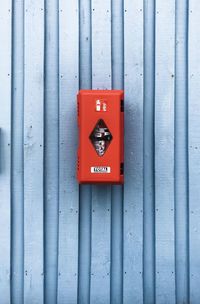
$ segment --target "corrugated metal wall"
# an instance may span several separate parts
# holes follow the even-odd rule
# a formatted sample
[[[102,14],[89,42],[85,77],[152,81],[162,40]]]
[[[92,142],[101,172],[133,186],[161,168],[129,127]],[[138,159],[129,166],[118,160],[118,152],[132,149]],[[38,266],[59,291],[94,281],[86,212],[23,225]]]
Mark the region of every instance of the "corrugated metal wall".
[[[0,225],[0,304],[77,304],[143,304],[200,303],[200,106],[200,37],[199,33],[200,11],[200,1],[195,0],[51,0],[0,0]],[[77,126],[76,121],[76,94],[79,88],[125,89],[125,186],[78,186],[76,179]]]

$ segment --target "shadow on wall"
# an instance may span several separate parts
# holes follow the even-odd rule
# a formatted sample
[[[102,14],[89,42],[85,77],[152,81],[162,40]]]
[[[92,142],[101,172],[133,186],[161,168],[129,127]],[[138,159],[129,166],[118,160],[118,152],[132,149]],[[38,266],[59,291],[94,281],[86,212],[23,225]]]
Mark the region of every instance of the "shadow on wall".
[[[141,130],[143,123],[143,115],[142,115],[140,107],[136,104],[131,104],[125,99],[126,104],[125,105],[125,174],[132,178],[126,179],[126,175],[125,177],[125,181],[126,183],[130,183],[130,185],[135,185],[134,187],[138,186],[140,189],[141,185],[137,185],[139,180],[137,174],[134,172],[133,167],[138,166],[141,162],[141,158],[143,158],[143,155],[141,155],[141,143],[139,143],[142,139],[140,132],[138,134],[138,130]],[[130,147],[130,137],[132,142],[131,146],[131,150]]]

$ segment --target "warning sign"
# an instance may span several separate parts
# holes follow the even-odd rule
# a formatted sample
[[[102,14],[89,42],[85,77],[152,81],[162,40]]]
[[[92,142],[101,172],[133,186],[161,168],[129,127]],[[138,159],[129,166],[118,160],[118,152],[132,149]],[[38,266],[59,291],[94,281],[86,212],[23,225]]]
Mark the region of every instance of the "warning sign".
[[[105,100],[101,100],[99,99],[97,100],[96,101],[96,111],[99,112],[106,112],[107,110],[107,102]]]

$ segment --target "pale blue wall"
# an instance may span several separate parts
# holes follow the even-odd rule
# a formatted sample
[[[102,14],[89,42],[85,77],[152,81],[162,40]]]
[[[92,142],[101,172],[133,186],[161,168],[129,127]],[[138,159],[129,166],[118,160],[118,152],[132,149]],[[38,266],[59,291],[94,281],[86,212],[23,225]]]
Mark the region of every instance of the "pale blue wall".
[[[0,0],[0,212],[0,304],[11,304],[147,304],[200,303],[200,118],[200,0],[40,0]],[[125,89],[125,186],[78,186],[76,179],[77,126],[76,119],[76,93],[80,89]]]

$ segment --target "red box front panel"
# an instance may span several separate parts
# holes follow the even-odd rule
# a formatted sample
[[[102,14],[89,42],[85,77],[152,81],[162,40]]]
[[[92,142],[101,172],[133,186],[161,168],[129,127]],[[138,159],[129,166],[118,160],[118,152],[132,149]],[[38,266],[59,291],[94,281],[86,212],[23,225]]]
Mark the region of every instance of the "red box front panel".
[[[78,181],[81,183],[114,183],[118,184],[123,183],[124,179],[123,171],[124,157],[124,113],[123,108],[124,94],[122,90],[81,90],[78,94],[78,116],[79,138],[77,172]]]

